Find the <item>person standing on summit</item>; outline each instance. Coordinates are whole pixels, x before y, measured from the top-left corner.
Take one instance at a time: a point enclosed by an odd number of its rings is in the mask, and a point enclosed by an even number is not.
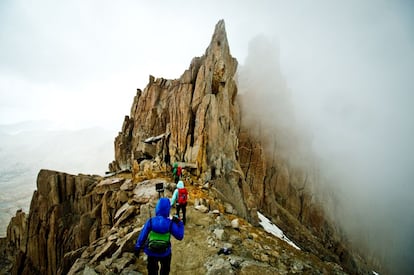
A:
[[[173,206],[175,202],[176,204],[176,214],[179,218],[180,216],[180,209],[182,212],[182,220],[185,226],[186,220],[186,210],[188,195],[187,189],[184,186],[183,180],[179,180],[177,186],[177,187],[174,191],[171,201],[171,206]]]
[[[177,216],[173,216],[173,220],[169,218],[170,210],[170,200],[167,198],[160,198],[156,206],[156,216],[147,220],[136,242],[134,249],[135,254],[138,258],[141,249],[143,248],[148,257],[147,268],[149,275],[158,275],[159,270],[161,275],[169,274],[170,270],[172,253],[170,238],[171,234],[178,240],[182,240],[184,236],[184,226]],[[159,263],[161,264],[161,268],[159,269]]]

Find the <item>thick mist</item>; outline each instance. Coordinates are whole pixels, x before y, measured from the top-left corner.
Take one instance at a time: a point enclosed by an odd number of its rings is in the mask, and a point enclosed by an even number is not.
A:
[[[414,131],[413,96],[410,89],[392,69],[379,68],[364,73],[360,70],[361,65],[372,70],[376,68],[363,62],[374,62],[367,58],[358,63],[351,63],[345,68],[330,59],[331,66],[318,74],[308,72],[316,78],[306,82],[289,74],[285,75],[281,66],[279,42],[261,35],[250,41],[248,55],[238,72],[238,82],[242,103],[243,121],[255,129],[265,138],[276,134],[283,156],[304,167],[315,166],[319,171],[321,180],[319,190],[329,190],[335,199],[335,213],[328,209],[349,237],[349,241],[392,274],[407,274],[414,271],[412,264],[414,259],[411,249],[414,244],[414,176],[413,167],[414,161],[413,136]],[[372,78],[372,74],[381,75],[381,78]],[[258,129],[257,124],[258,119],[262,129]],[[355,69],[360,74],[354,75]]]

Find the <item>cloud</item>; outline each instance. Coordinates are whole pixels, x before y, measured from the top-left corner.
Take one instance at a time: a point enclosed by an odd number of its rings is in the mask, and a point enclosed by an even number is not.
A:
[[[286,37],[259,36],[251,41],[248,55],[239,70],[239,89],[242,96],[250,90],[253,94],[247,101],[245,108],[246,119],[252,121],[259,119],[266,125],[288,134],[287,143],[293,139],[300,144],[309,145],[318,160],[325,186],[333,191],[338,201],[336,216],[350,237],[351,241],[377,259],[394,274],[413,272],[410,264],[413,260],[411,250],[414,239],[411,232],[414,227],[414,198],[414,173],[411,168],[414,163],[414,115],[412,108],[414,83],[409,75],[412,70],[414,48],[413,35],[408,33],[407,22],[412,22],[412,18],[401,16],[400,6],[381,3],[377,9],[369,10],[365,5],[335,7],[342,10],[343,14],[324,14],[321,6],[312,7],[312,21],[305,17],[302,22],[308,22],[306,30],[311,31],[311,35],[302,32],[291,36],[290,45]],[[313,11],[320,8],[317,19]],[[296,36],[302,37],[302,41],[297,40]],[[291,147],[285,146],[290,154]],[[347,14],[357,10],[357,14]]]

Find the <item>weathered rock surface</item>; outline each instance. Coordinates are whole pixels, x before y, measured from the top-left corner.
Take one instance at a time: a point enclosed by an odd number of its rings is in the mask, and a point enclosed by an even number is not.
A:
[[[131,169],[136,176],[141,170],[138,163],[145,159],[155,159],[166,165],[176,162],[194,163],[194,173],[202,177],[204,181],[220,178],[227,178],[223,185],[228,185],[239,195],[237,185],[241,179],[241,170],[237,160],[238,144],[238,133],[240,129],[240,120],[239,107],[236,100],[237,88],[234,78],[237,66],[237,60],[231,57],[223,20],[217,24],[211,43],[201,58],[194,58],[188,70],[177,80],[156,79],[151,76],[148,86],[142,91],[138,90],[133,103],[130,116],[126,118],[122,129],[115,141],[115,161],[109,166],[113,171],[123,169]],[[242,213],[246,213],[246,208],[242,199],[237,209]]]
[[[0,241],[1,269],[4,274],[146,274],[144,255],[137,259],[132,252],[132,247],[143,223],[151,214],[159,194],[155,190],[155,183],[164,183],[166,196],[170,196],[175,187],[170,176],[170,164],[177,162],[184,166],[183,179],[191,189],[189,211],[184,242],[174,241],[172,273],[189,274],[286,274],[296,273],[317,274],[368,274],[362,260],[353,255],[340,233],[324,214],[308,187],[316,178],[309,172],[290,165],[279,153],[277,146],[272,144],[271,139],[261,140],[242,124],[235,80],[237,61],[231,56],[223,20],[217,24],[211,42],[204,55],[193,59],[190,66],[179,79],[172,80],[150,77],[148,86],[142,91],[138,90],[133,102],[130,115],[125,118],[121,131],[115,139],[115,160],[108,166],[115,176],[106,178],[96,176],[74,175],[44,170],[40,171],[29,214],[18,212],[9,225],[7,238]],[[265,232],[258,226],[257,209],[273,220],[302,250],[297,250]],[[231,255],[216,254],[222,247],[232,247]]]

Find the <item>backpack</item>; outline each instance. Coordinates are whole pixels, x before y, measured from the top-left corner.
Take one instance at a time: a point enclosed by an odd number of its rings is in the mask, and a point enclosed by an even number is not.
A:
[[[177,199],[178,204],[183,205],[187,203],[188,192],[187,192],[186,188],[179,188],[178,191],[178,201]]]
[[[151,230],[149,234],[148,241],[147,245],[149,250],[156,253],[162,253],[166,251],[170,246],[170,240],[171,232],[170,234],[172,223],[170,220],[169,231],[165,233],[159,233]],[[152,230],[152,228],[152,217],[150,220],[150,225]]]

